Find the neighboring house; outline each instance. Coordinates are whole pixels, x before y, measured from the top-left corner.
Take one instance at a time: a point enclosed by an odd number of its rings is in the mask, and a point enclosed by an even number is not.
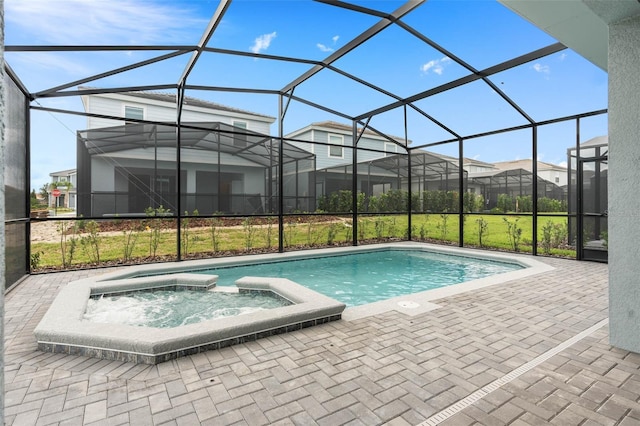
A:
[[[495,164],[485,162],[471,158],[463,158],[463,169],[471,174],[476,173],[489,172],[495,170],[496,168]]]
[[[561,187],[565,187],[568,183],[568,169],[566,165],[564,166],[538,161],[537,166],[537,175],[541,178],[549,182],[551,182]],[[533,163],[531,159],[526,159],[522,160],[517,160],[492,163],[496,168],[502,170],[512,170],[523,169],[532,172]]]
[[[315,154],[317,169],[323,169],[352,163],[353,130],[352,126],[332,121],[324,121],[314,123],[285,135],[285,139],[291,139],[290,143]],[[357,162],[362,162],[399,153],[406,153],[406,144],[403,138],[392,136],[386,138],[370,130],[359,127],[358,131],[359,139],[357,145],[360,150],[357,155]],[[300,141],[310,141],[315,143],[305,143]],[[368,149],[373,151],[365,151]]]
[[[48,205],[52,207],[58,207],[67,208],[75,210],[77,207],[76,188],[77,184],[77,169],[70,169],[51,173],[50,172],[51,182],[49,186],[48,197]],[[54,197],[52,193],[54,189],[60,190],[60,194],[58,197]]]
[[[96,216],[124,214],[143,215],[147,209],[165,208],[175,214],[177,207],[177,188],[180,183],[181,210],[190,214],[197,210],[201,214],[223,213],[230,214],[252,214],[273,211],[278,206],[273,195],[277,189],[277,141],[270,136],[270,126],[276,118],[188,97],[185,100],[181,118],[180,152],[177,148],[175,95],[160,93],[126,93],[85,95],[81,97],[87,113],[122,117],[134,120],[156,121],[167,124],[151,124],[88,117],[88,130],[78,131],[78,213],[87,216]],[[305,173],[315,170],[314,155],[295,147],[287,145],[284,151],[285,175],[289,176],[284,194],[292,208],[307,208],[315,186]],[[178,158],[180,162],[180,177],[176,174]]]
[[[315,194],[319,198],[340,190],[352,190],[351,176],[353,163],[353,131],[352,126],[332,121],[314,122],[284,136],[290,144],[314,154],[316,163]],[[373,131],[359,127],[357,148],[358,178],[357,183],[358,189],[368,195],[377,195],[391,189],[399,189],[406,185],[398,174],[397,163],[406,151],[407,141],[403,138],[392,136],[386,138]],[[391,157],[399,157],[396,161],[386,159]],[[308,143],[303,141],[315,142]]]

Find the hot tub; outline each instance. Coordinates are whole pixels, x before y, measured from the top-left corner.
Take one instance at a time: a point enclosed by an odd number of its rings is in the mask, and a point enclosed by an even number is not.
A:
[[[84,319],[88,301],[92,296],[120,294],[145,290],[164,289],[194,291],[208,291],[215,286],[217,277],[186,273],[167,275],[102,281],[95,278],[81,280],[72,282],[62,289],[37,327],[34,332],[40,351],[73,354],[112,360],[119,360],[147,364],[155,364],[179,357],[219,348],[264,337],[304,328],[340,319],[346,305],[286,279],[276,278],[244,277],[235,282],[239,292],[270,292],[291,302],[290,305],[233,316],[208,320],[197,323],[168,328],[148,327],[95,322]]]

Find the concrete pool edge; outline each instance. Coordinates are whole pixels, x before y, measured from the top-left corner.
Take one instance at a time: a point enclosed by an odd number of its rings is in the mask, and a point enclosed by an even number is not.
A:
[[[292,305],[230,317],[215,319],[178,327],[164,329],[113,324],[94,323],[82,319],[91,294],[114,293],[175,286],[178,281],[187,280],[190,285],[210,287],[215,277],[185,273],[161,277],[150,277],[104,281],[91,278],[71,282],[62,289],[34,331],[39,350],[47,352],[73,354],[105,359],[150,364],[155,364],[179,357],[220,348],[269,336],[300,329],[340,319],[345,305],[286,279],[276,278],[245,277],[235,283],[240,291],[271,291],[279,296],[292,301]]]
[[[191,260],[178,263],[132,266],[128,271],[118,271],[101,276],[102,281],[128,277],[141,274],[175,273],[186,270],[195,271],[214,267],[299,259],[393,249],[421,249],[432,252],[519,264],[523,269],[495,275],[481,279],[397,297],[364,305],[346,308],[342,315],[342,319],[353,320],[394,310],[410,315],[416,315],[439,307],[431,301],[510,281],[553,270],[553,267],[537,260],[530,254],[501,252],[439,245],[429,243],[404,241],[400,242],[367,245],[312,249],[308,250],[213,259]]]

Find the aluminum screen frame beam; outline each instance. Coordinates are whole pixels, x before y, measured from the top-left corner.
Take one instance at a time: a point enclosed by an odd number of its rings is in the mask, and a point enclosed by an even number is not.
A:
[[[33,96],[37,98],[63,90],[74,86],[78,86],[88,82],[108,77],[159,62],[179,56],[189,52],[190,51],[176,51],[167,54],[152,58],[122,67],[71,82],[35,93]]]
[[[354,38],[344,46],[330,55],[320,64],[315,66],[291,82],[282,89],[282,92],[287,92],[292,88],[299,85],[313,76],[329,65],[356,48],[367,40],[371,38],[393,24],[397,20],[406,15],[426,1],[427,0],[416,0],[407,2],[391,14],[384,18],[380,21]]]
[[[561,51],[568,48],[561,43],[556,43],[487,68],[474,74],[471,74],[429,90],[425,91],[404,99],[368,112],[356,117],[357,120],[362,120],[371,115],[375,115],[412,103],[461,86],[527,63]]]
[[[212,17],[199,42],[195,51],[190,59],[177,83],[178,87],[184,86],[189,75],[195,66],[205,47],[214,33],[231,3],[231,0],[220,0],[218,7]]]

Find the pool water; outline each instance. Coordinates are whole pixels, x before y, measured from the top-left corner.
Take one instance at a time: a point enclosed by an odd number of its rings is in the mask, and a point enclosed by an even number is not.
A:
[[[399,296],[443,287],[523,268],[520,264],[443,254],[418,250],[379,250],[370,252],[294,260],[239,266],[214,268],[196,272],[219,275],[217,285],[233,285],[236,280],[245,276],[278,277],[289,279],[350,306],[356,306]]]
[[[207,320],[245,314],[257,311],[291,305],[289,301],[267,292],[250,292],[234,293],[184,290],[180,291],[160,290],[156,291],[141,291],[124,295],[98,297],[89,299],[84,317],[85,320],[101,323],[118,324],[164,328],[168,328],[197,323]]]

